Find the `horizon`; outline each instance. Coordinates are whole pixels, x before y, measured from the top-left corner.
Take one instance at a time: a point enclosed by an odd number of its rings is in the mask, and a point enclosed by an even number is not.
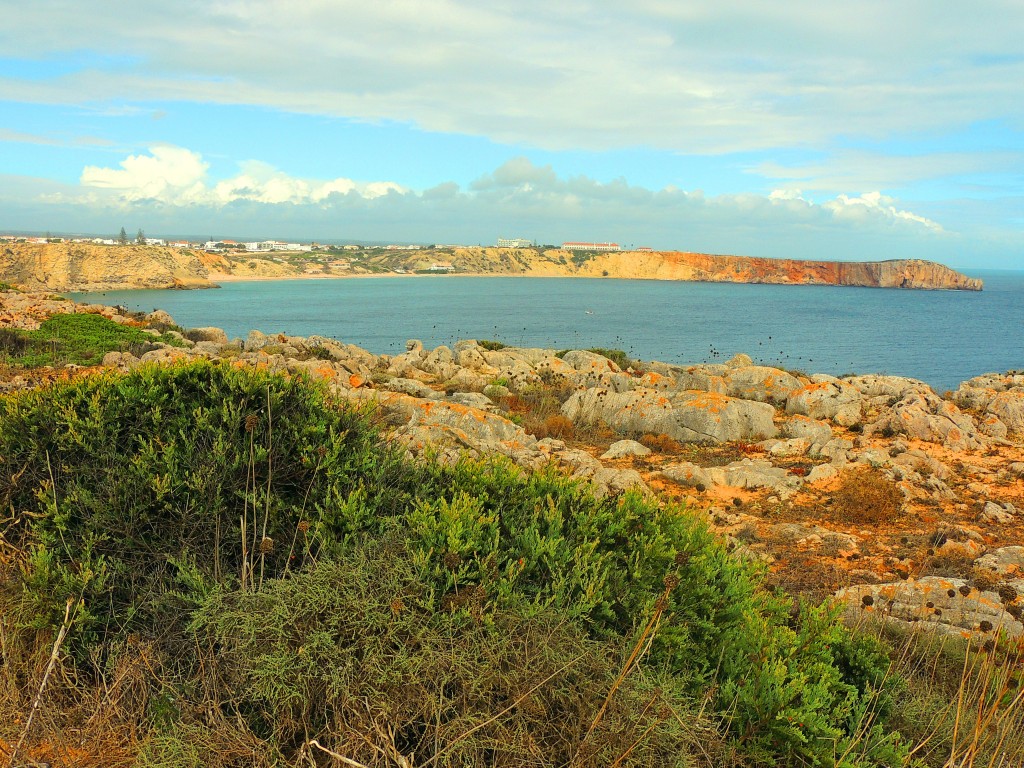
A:
[[[808,0],[772,7],[746,0],[724,7],[646,2],[627,8],[590,1],[569,10],[537,2],[479,7],[464,0],[429,0],[412,7],[316,1],[291,14],[257,2],[197,4],[177,20],[146,0],[124,11],[41,2],[6,9],[0,60],[0,229],[39,232],[129,231],[235,233],[273,232],[274,238],[399,243],[494,243],[499,236],[552,244],[579,239],[639,244],[665,250],[828,261],[923,259],[962,269],[1024,269],[1024,13],[1024,7],[993,0],[942,10],[874,2],[828,9]]]

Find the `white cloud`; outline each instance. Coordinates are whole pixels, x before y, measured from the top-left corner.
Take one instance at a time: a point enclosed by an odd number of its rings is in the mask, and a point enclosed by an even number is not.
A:
[[[123,222],[153,234],[198,234],[241,238],[356,239],[383,241],[492,243],[498,235],[526,237],[542,243],[559,243],[565,240],[608,240],[657,248],[789,258],[855,260],[917,257],[970,267],[964,259],[985,258],[988,266],[1011,266],[1024,245],[1021,234],[965,238],[915,211],[915,206],[880,193],[844,194],[818,202],[789,189],[770,194],[712,195],[670,187],[651,189],[616,180],[604,183],[585,176],[561,176],[551,168],[516,157],[465,187],[449,181],[422,191],[403,190],[392,183],[297,179],[263,163],[249,162],[230,178],[220,180],[180,173],[178,187],[164,184],[162,196],[144,196],[134,184],[160,186],[151,173],[132,176],[127,171],[140,163],[125,163],[100,177],[123,184],[118,188],[60,186],[49,182],[0,177],[0,227],[51,229],[117,229]],[[204,166],[202,157],[179,148],[180,167]]]
[[[150,155],[132,155],[120,163],[120,169],[86,166],[79,181],[83,187],[111,190],[117,200],[123,203],[151,200],[177,206],[202,205],[224,205],[241,200],[270,204],[306,204],[323,202],[332,196],[353,194],[370,200],[393,192],[403,194],[408,190],[391,181],[357,182],[344,177],[322,182],[291,177],[261,161],[248,161],[242,164],[241,173],[210,185],[208,177],[209,164],[204,161],[200,154],[185,148],[168,146],[150,147]]]
[[[881,138],[897,133],[951,131],[978,121],[1003,119],[1020,126],[1024,120],[1023,5],[1015,0],[988,0],[944,5],[940,13],[923,1],[840,4],[801,0],[780,3],[740,0],[724,4],[664,1],[551,3],[543,0],[483,4],[469,0],[398,0],[370,3],[353,0],[309,0],[303,3],[182,0],[175,18],[168,17],[165,3],[77,3],[52,1],[7,5],[0,40],[6,56],[36,59],[72,50],[98,53],[82,70],[49,79],[0,79],[0,98],[80,103],[151,102],[162,99],[265,105],[287,110],[371,120],[410,121],[429,130],[484,135],[500,141],[554,149],[650,146],[685,152],[721,152],[789,146],[821,146],[837,135]]]
[[[823,207],[839,218],[852,216],[856,219],[861,219],[866,215],[876,216],[880,214],[897,222],[909,222],[920,225],[936,232],[943,232],[942,226],[936,222],[908,211],[897,209],[893,204],[895,200],[876,191],[853,197],[842,194],[835,199],[824,204]]]
[[[87,165],[83,170],[80,179],[82,186],[116,190],[125,200],[154,199],[167,201],[194,198],[198,193],[209,166],[198,154],[182,148],[169,146],[158,146],[150,148],[150,155],[131,155],[120,163],[121,170]]]

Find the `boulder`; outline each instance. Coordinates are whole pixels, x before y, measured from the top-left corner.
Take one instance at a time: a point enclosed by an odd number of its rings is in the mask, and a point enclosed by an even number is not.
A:
[[[881,414],[877,421],[870,424],[870,430],[904,434],[913,439],[939,443],[954,451],[975,450],[986,444],[986,438],[978,432],[976,425],[971,417],[961,411],[953,402],[942,399],[931,393],[911,392]]]
[[[803,386],[802,381],[785,371],[770,367],[749,365],[741,367],[731,367],[725,375],[726,393],[732,397],[770,403],[785,403],[789,395]]]
[[[873,375],[863,375],[846,377],[842,380],[858,389],[866,397],[872,398],[881,397],[901,399],[909,393],[913,392],[925,394],[927,393],[934,394],[934,390],[928,385],[916,379],[895,376]]]
[[[583,350],[570,350],[561,357],[564,362],[573,367],[576,371],[590,373],[620,372],[621,368],[610,359],[599,354]]]
[[[402,393],[416,398],[433,399],[439,399],[443,394],[433,390],[425,384],[417,380],[399,377],[395,377],[387,381],[381,388],[388,391]]]
[[[787,457],[805,455],[811,447],[811,442],[808,438],[800,437],[781,440],[769,440],[758,444],[762,447],[772,456]]]
[[[479,409],[485,411],[491,411],[495,404],[486,395],[475,392],[457,392],[445,397],[447,401],[470,407]]]
[[[163,310],[158,309],[146,315],[146,321],[152,324],[168,325],[175,325],[174,319],[170,314]]]
[[[737,488],[767,488],[778,491],[788,490],[797,487],[802,483],[801,479],[790,474],[787,470],[775,467],[767,461],[746,458],[721,467],[706,468],[707,474],[713,484]]]
[[[1015,390],[998,393],[989,401],[986,412],[1000,421],[1008,431],[1017,433],[1024,432],[1024,388]]]
[[[964,637],[986,638],[993,637],[996,630],[1003,630],[1011,638],[1020,637],[1024,631],[1024,625],[1004,609],[999,595],[993,592],[981,592],[971,587],[962,579],[950,579],[931,576],[901,582],[852,586],[838,591],[835,596],[845,605],[844,613],[849,624],[860,625],[867,616],[881,620],[910,623],[946,634]]]
[[[586,424],[603,421],[619,432],[664,434],[684,442],[724,442],[738,440],[760,440],[775,436],[776,430],[773,422],[774,410],[769,404],[740,400],[712,393],[690,391],[669,395],[656,391],[641,389],[619,393],[603,388],[592,388],[573,394],[562,407],[562,414],[576,423]]]
[[[823,445],[829,442],[833,436],[832,428],[825,422],[810,418],[806,416],[797,414],[788,419],[782,427],[783,435],[790,438],[807,438],[814,445]]]
[[[644,456],[649,455],[652,451],[642,444],[636,441],[627,439],[618,441],[612,444],[606,452],[601,457],[601,459],[611,460],[633,456]]]
[[[803,415],[816,419],[829,419],[842,426],[850,426],[861,421],[863,406],[863,396],[856,388],[837,379],[815,381],[792,392],[786,400],[786,413]]]
[[[497,368],[489,364],[484,355],[485,350],[477,346],[460,346],[462,342],[456,346],[455,361],[458,366],[469,369],[478,374],[493,377],[500,372]]]
[[[773,437],[778,433],[773,420],[776,411],[770,404],[738,399],[709,392],[682,392],[672,398],[673,430],[663,432],[678,440],[688,442],[704,442],[757,441]]]
[[[982,522],[1000,524],[1012,523],[1015,518],[1014,514],[1015,510],[1011,511],[1012,505],[1005,506],[989,501],[984,506],[979,518]]]
[[[454,403],[435,401],[415,401],[409,426],[413,427],[423,424],[433,424],[457,428],[469,436],[472,440],[486,451],[491,448],[499,452],[508,454],[500,448],[503,444],[510,448],[535,446],[537,440],[511,421],[479,409]]]
[[[676,464],[666,466],[662,468],[661,473],[664,477],[681,485],[705,490],[714,484],[707,470],[695,464],[687,462],[681,462]]]
[[[981,557],[974,563],[976,568],[990,570],[1000,575],[1011,575],[1024,574],[1024,546],[1009,546],[996,549]]]
[[[222,329],[215,327],[201,327],[189,329],[186,333],[186,337],[193,341],[198,342],[205,341],[220,344],[227,344],[229,340],[226,334]]]
[[[630,469],[619,469],[602,467],[589,478],[594,487],[594,494],[599,498],[609,495],[614,495],[633,490],[646,494],[650,494],[650,489],[636,470]]]

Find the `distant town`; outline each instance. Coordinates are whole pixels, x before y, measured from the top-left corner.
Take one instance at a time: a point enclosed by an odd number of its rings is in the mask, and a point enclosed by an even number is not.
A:
[[[201,250],[212,253],[241,251],[257,253],[292,252],[385,250],[390,251],[411,251],[427,249],[446,250],[461,248],[480,247],[466,244],[436,244],[431,246],[411,244],[393,244],[379,245],[304,243],[271,240],[244,242],[228,239],[199,241],[185,240],[172,240],[145,236],[141,229],[135,236],[129,237],[122,229],[121,236],[108,238],[97,237],[33,236],[14,234],[0,234],[0,241],[40,244],[69,242],[102,245],[146,245]],[[534,241],[522,238],[504,238],[498,237],[493,247],[518,249],[533,248],[602,252],[625,250],[617,242],[566,241],[559,245],[551,244],[539,245]],[[653,248],[646,246],[627,248],[631,251],[652,252]]]

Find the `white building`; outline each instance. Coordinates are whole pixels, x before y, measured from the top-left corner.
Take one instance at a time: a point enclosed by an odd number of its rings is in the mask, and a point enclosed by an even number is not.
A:
[[[532,242],[523,238],[498,238],[497,241],[496,247],[503,248],[527,248],[532,246]]]
[[[591,251],[619,251],[620,247],[618,243],[608,242],[564,242],[561,249],[568,250]]]

